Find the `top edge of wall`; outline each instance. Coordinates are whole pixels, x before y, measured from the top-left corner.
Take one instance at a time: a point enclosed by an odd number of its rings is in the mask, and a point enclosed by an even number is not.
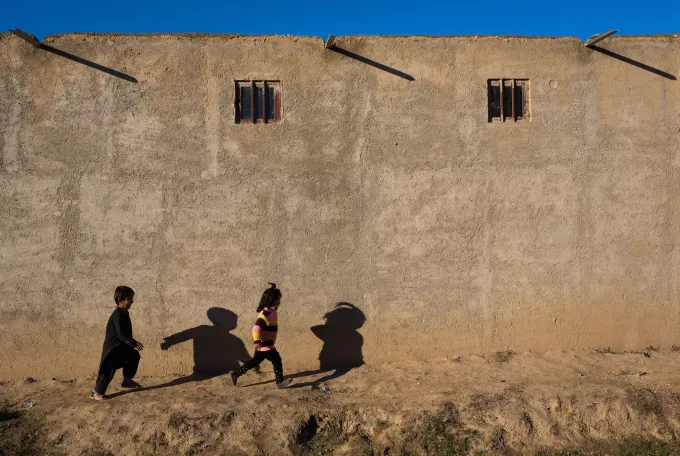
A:
[[[84,41],[95,41],[99,39],[134,40],[141,39],[186,40],[225,41],[237,39],[243,40],[280,39],[289,40],[293,42],[316,42],[323,43],[325,39],[315,36],[275,34],[263,34],[259,35],[239,34],[187,33],[108,33],[71,32],[58,34],[48,35],[43,39],[43,43],[52,43],[77,39]],[[547,36],[474,34],[476,35],[337,35],[335,41],[341,41],[345,39],[358,40],[412,40],[416,41],[427,40],[452,39],[473,41],[482,40],[552,41],[574,41],[584,43],[581,39],[575,36]],[[608,40],[623,41],[673,41],[680,40],[680,33],[673,34],[617,35],[607,38]],[[10,32],[0,32],[0,37],[10,35]]]

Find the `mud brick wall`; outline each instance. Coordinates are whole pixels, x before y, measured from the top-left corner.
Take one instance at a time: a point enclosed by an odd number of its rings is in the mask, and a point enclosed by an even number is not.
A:
[[[337,37],[335,50],[327,50],[319,38],[286,36],[58,35],[44,40],[53,50],[35,48],[12,34],[0,34],[0,378],[43,377],[69,378],[95,374],[115,286],[126,283],[138,292],[131,313],[136,336],[147,345],[140,373],[148,376],[192,371],[194,342],[218,355],[238,337],[250,351],[250,329],[259,297],[269,280],[283,288],[279,346],[288,369],[315,368],[324,342],[311,331],[338,302],[352,302],[367,318],[362,327],[341,321],[335,338],[345,332],[367,363],[442,358],[460,353],[610,347],[625,350],[680,342],[680,36],[614,37],[589,50],[577,38],[465,37]],[[254,124],[235,122],[235,80],[280,81],[281,122]],[[487,84],[497,78],[527,79],[530,119],[489,122]],[[228,339],[189,340],[163,352],[158,347],[164,337],[192,328],[199,334],[226,334]],[[215,324],[207,317],[210,308],[227,309],[239,319]]]

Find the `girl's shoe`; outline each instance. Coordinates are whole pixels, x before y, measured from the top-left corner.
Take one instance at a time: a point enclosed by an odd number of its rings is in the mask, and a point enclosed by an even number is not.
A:
[[[277,382],[276,384],[276,388],[281,389],[285,388],[291,384],[292,383],[292,379],[291,378],[287,378],[280,382]]]

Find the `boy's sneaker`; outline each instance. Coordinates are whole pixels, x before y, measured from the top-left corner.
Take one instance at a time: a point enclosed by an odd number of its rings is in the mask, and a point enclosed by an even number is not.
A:
[[[230,374],[233,385],[236,386],[237,384],[238,376],[235,371],[231,371]]]
[[[291,378],[287,378],[280,382],[277,382],[276,384],[276,388],[281,389],[285,388],[291,384],[292,383],[292,379]]]
[[[126,388],[141,388],[141,385],[131,379],[124,379],[121,384],[121,387]]]

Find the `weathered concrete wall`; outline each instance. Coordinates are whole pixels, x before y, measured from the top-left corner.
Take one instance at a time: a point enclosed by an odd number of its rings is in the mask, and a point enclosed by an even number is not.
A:
[[[6,34],[0,36],[0,305],[0,378],[94,375],[115,285],[128,284],[138,292],[132,314],[136,336],[146,344],[141,374],[189,372],[193,362],[190,342],[162,353],[157,347],[164,336],[209,322],[205,314],[209,307],[227,308],[241,317],[234,333],[249,345],[254,309],[267,281],[277,281],[284,291],[279,345],[288,368],[314,367],[322,343],[309,331],[338,300],[352,302],[365,312],[363,355],[367,363],[506,349],[537,350],[609,346],[621,350],[680,341],[680,81],[587,48],[576,38],[439,37],[340,37],[337,46],[412,76],[413,82],[324,48],[321,39],[294,37],[63,35],[46,39],[51,46],[135,77],[136,84],[45,51]],[[283,121],[277,125],[234,124],[234,83],[236,79],[275,79],[282,83]],[[680,73],[680,36],[612,38],[601,47],[677,77]],[[531,122],[487,123],[486,80],[501,77],[530,79]]]

